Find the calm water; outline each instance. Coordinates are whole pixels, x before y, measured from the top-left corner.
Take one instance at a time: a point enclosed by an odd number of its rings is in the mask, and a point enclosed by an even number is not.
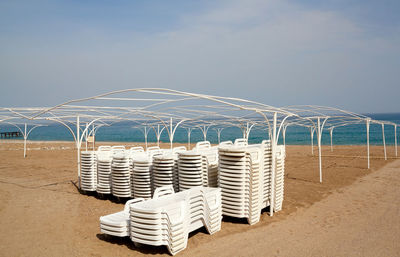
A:
[[[132,124],[117,124],[110,127],[101,127],[96,134],[96,141],[139,142],[144,142],[144,137],[142,132],[138,129],[132,128]],[[343,145],[349,144],[353,145],[366,144],[366,128],[365,124],[361,124],[335,128],[333,134],[333,143]],[[48,126],[35,129],[29,136],[29,140],[55,140],[72,141],[73,137],[66,128],[58,124],[51,124]],[[297,145],[310,144],[310,133],[308,129],[300,127],[291,126],[287,128],[286,137],[286,143]],[[370,143],[377,145],[382,144],[382,134],[381,125],[371,124],[370,129]],[[242,137],[240,128],[230,127],[223,130],[221,134],[221,141],[232,140]],[[393,114],[369,114],[367,115],[376,120],[385,120],[400,124],[400,112]],[[253,129],[250,134],[249,141],[252,143],[259,143],[264,139],[268,139],[268,132],[258,129]],[[173,141],[183,143],[187,142],[187,130],[178,127]],[[385,125],[385,135],[386,143],[390,145],[394,143],[394,126]],[[191,134],[191,142],[203,141],[203,133],[198,129],[194,129]],[[213,143],[218,143],[217,131],[211,127],[208,132],[207,139]],[[330,144],[329,130],[323,130],[322,144]],[[16,131],[16,128],[9,125],[0,125],[0,132],[11,131]],[[148,142],[156,142],[155,132],[151,130],[148,135]],[[161,139],[162,142],[169,142],[167,133],[164,129]],[[397,131],[398,142],[400,143],[400,127]],[[316,143],[316,134],[314,134],[314,143]],[[280,143],[283,141],[280,136]]]

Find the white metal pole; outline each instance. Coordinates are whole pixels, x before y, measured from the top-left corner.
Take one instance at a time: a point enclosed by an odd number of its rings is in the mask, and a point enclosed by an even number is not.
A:
[[[272,154],[271,158],[272,163],[271,168],[271,190],[270,209],[270,216],[273,216],[274,211],[275,195],[275,185],[276,163],[276,156],[277,140],[276,136],[277,132],[276,130],[277,126],[277,113],[275,112],[273,116],[273,131],[271,141],[271,150]]]
[[[244,136],[244,139],[245,137],[248,141],[249,129],[249,122],[246,123],[246,128]]]
[[[311,145],[311,154],[314,155],[313,147],[313,143],[314,129],[310,127],[310,131]]]
[[[80,190],[81,188],[81,179],[80,172],[81,174],[80,165],[81,161],[80,160],[80,120],[78,115],[76,123],[77,122],[76,126],[77,132],[76,141],[77,153],[78,171],[78,184]]]
[[[173,147],[173,127],[172,123],[173,121],[171,116],[170,121],[170,148],[172,151]]]
[[[321,135],[322,131],[321,130],[320,117],[318,117],[317,121],[318,129],[318,133],[317,137],[318,141],[318,147],[319,163],[319,167],[320,179],[320,183],[322,183],[322,164],[321,147]]]
[[[27,123],[25,123],[24,138],[24,158],[26,158],[26,151],[27,137]]]
[[[93,151],[95,151],[95,128],[93,123],[92,125],[92,129],[93,133],[92,131],[93,142],[92,140]]]
[[[205,142],[207,138],[207,135],[206,126],[203,126],[203,138]]]
[[[398,156],[397,141],[397,133],[396,128],[397,130],[397,125],[394,125],[394,130],[395,144],[395,156],[397,157]]]
[[[330,130],[330,138],[331,152],[333,151],[333,126]]]
[[[370,169],[370,151],[369,136],[370,121],[368,118],[366,121],[367,138],[367,155],[368,169]]]
[[[88,149],[88,141],[87,143],[88,135],[88,123],[86,123],[86,127],[85,131],[86,129],[85,136],[85,142],[86,140],[85,144],[86,152]]]
[[[188,150],[190,150],[190,142],[191,132],[191,128],[188,128],[187,132],[188,130]]]
[[[222,130],[221,129],[217,129],[218,140],[218,144],[220,144],[220,137]]]
[[[160,126],[158,123],[157,128],[157,145],[159,148],[160,134]]]
[[[287,126],[284,126],[283,129],[283,135],[282,133],[283,137],[283,143],[285,147],[286,145],[286,139],[285,141],[286,134],[286,130]]]
[[[384,126],[384,125],[382,122],[382,135],[383,141],[384,151],[384,155],[386,161],[387,159],[386,144],[385,141]]]
[[[147,150],[148,145],[147,140],[147,128],[145,125],[144,129],[145,133],[144,132],[145,140],[145,149]]]

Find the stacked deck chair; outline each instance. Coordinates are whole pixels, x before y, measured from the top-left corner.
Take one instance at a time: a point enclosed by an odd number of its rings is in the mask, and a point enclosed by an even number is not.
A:
[[[153,168],[152,172],[153,178],[153,184],[154,188],[158,188],[164,186],[169,186],[167,185],[173,186],[174,184],[174,167],[175,163],[174,156],[171,154],[161,154],[163,155],[158,155],[153,157]]]
[[[134,204],[130,206],[130,219],[131,233],[130,237],[133,242],[138,243],[157,246],[166,245],[170,253],[173,255],[181,251],[186,248],[189,233],[201,227],[205,226],[209,233],[212,234],[220,230],[221,226],[221,193],[220,188],[195,187],[184,191],[170,195],[159,197],[159,192],[161,188],[157,188],[154,194],[154,198],[147,201]]]
[[[130,205],[136,203],[144,201],[141,197],[136,199],[132,199],[127,201],[125,205],[124,210],[116,213],[100,217],[100,229],[102,233],[109,235],[120,237],[125,237],[130,235]]]
[[[152,147],[148,147],[146,151],[147,155],[151,158],[153,158],[153,156],[160,155],[163,153],[163,149],[162,151],[158,146],[154,146]]]
[[[217,184],[218,174],[218,153],[217,148],[212,148],[208,140],[203,142],[198,142],[193,150],[179,153],[178,162],[179,187],[180,191],[188,189],[193,187],[200,186],[207,186],[216,187],[218,183]]]
[[[282,204],[284,196],[284,172],[285,150],[285,146],[277,146],[276,155],[276,163],[275,184],[272,186],[272,153],[270,140],[265,140],[260,144],[248,145],[245,139],[236,139],[234,146],[224,145],[219,147],[219,185],[222,191],[222,204],[223,214],[229,216],[248,219],[249,224],[253,225],[259,221],[261,210],[266,207],[271,205],[272,191],[274,185],[274,211],[280,211],[282,208]]]
[[[152,159],[146,154],[138,154],[134,156],[133,161],[132,184],[133,182],[133,198],[139,198],[150,199],[152,195]]]
[[[197,152],[192,150],[193,151],[188,151],[179,153],[178,162],[179,189],[181,191],[189,189],[193,187],[199,186],[203,186],[203,167],[202,158],[201,154]]]
[[[97,158],[96,151],[82,151],[80,157],[81,155],[80,162],[81,172],[80,176],[81,188],[84,191],[96,191],[97,185]]]
[[[133,172],[134,167],[133,162],[136,156],[140,156],[145,155],[145,151],[144,151],[143,147],[139,146],[137,147],[131,147],[129,151],[129,156],[130,174],[131,194],[132,197],[134,197],[134,186],[135,184],[133,180],[134,179]]]
[[[97,193],[102,194],[111,194],[111,172],[112,158],[112,154],[111,147],[109,146],[100,146],[97,151],[97,187],[96,189]]]
[[[100,217],[100,228],[102,233],[109,235],[120,237],[125,237],[130,236],[130,205],[145,201],[145,199],[141,198],[137,198],[135,199],[128,200],[125,204],[124,210],[119,212]],[[160,188],[157,196],[158,198],[167,195],[173,194],[174,192],[172,187],[168,186]]]
[[[263,202],[265,206],[269,206],[270,205],[272,182],[272,152],[270,140],[262,140],[262,145],[264,153],[263,167],[264,173],[264,179],[263,184],[264,182]]]
[[[179,186],[179,180],[178,167],[179,153],[184,152],[186,151],[186,147],[182,146],[178,147],[173,148],[172,153],[174,159],[173,178],[173,185],[175,193],[180,191]]]
[[[210,142],[206,141],[202,141],[204,142],[199,142],[196,144],[195,151],[199,152],[202,156],[203,176],[203,186],[216,187],[218,186],[218,147],[211,147],[211,146]]]
[[[261,209],[265,207],[262,202],[263,196],[263,171],[261,168],[263,155],[260,146],[235,146],[223,146],[219,148],[219,186],[222,192],[222,211],[224,215],[240,218],[246,218],[251,226],[260,220]]]
[[[232,141],[222,141],[224,142],[220,142],[218,146],[229,146],[233,145]]]
[[[131,191],[131,164],[129,151],[121,149],[113,148],[113,157],[111,169],[112,184],[111,186],[113,195],[120,198],[129,198],[132,196]]]
[[[285,146],[281,145],[280,144],[277,148],[276,159],[276,169],[275,190],[275,202],[274,207],[275,211],[280,211],[282,208],[282,204],[284,196],[284,176],[285,156]]]

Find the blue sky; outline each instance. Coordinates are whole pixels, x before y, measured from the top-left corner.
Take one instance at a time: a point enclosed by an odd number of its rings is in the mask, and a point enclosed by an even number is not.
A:
[[[0,106],[30,106],[53,105],[69,99],[92,95],[117,89],[141,87],[163,87],[217,95],[242,97],[278,106],[298,104],[315,104],[339,107],[358,112],[400,112],[400,106],[400,1],[388,0],[379,1],[365,0],[334,0],[320,1],[314,0],[292,1],[288,0],[210,1],[10,1],[1,0],[0,5]]]

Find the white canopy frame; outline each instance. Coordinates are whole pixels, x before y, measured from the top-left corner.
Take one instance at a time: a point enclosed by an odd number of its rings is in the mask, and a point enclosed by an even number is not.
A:
[[[370,122],[382,124],[390,124],[395,126],[395,134],[397,124],[380,121],[375,121],[365,115],[361,115],[331,107],[306,105],[298,106],[289,106],[279,108],[253,101],[237,98],[206,95],[161,88],[137,88],[116,91],[85,98],[73,100],[51,107],[21,108],[0,108],[0,121],[12,118],[28,120],[48,120],[57,122],[66,126],[73,136],[78,152],[78,178],[80,178],[79,161],[79,154],[83,138],[95,132],[94,127],[109,125],[125,120],[151,125],[156,133],[158,144],[162,133],[166,130],[172,149],[175,134],[178,127],[182,126],[188,133],[188,145],[190,149],[190,136],[194,128],[200,128],[203,134],[203,139],[207,140],[207,133],[210,127],[216,127],[219,143],[221,133],[223,128],[218,126],[236,126],[240,123],[244,132],[244,137],[248,138],[252,129],[256,126],[263,125],[268,128],[268,137],[271,141],[273,165],[272,170],[274,178],[275,167],[275,152],[280,134],[282,131],[283,143],[286,144],[286,130],[289,125],[303,126],[310,129],[312,151],[313,155],[313,134],[317,132],[320,183],[322,180],[322,162],[321,147],[322,133],[325,126],[333,129],[338,126],[363,122],[367,122],[367,130],[368,168],[369,166],[369,126]],[[70,124],[76,124],[76,132],[74,132]],[[397,157],[397,139],[395,135],[395,145]],[[81,128],[81,124],[86,124],[85,128]],[[386,142],[384,141],[384,146],[386,154]],[[146,136],[149,129],[145,128]]]

